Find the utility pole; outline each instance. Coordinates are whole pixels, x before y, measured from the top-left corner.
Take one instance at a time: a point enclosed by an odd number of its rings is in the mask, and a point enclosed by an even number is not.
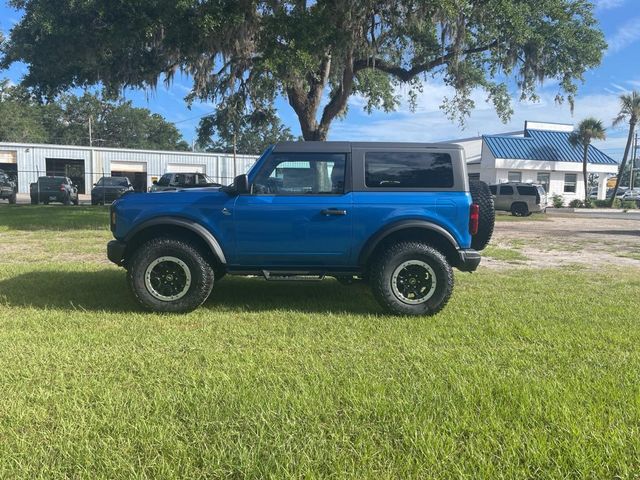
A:
[[[92,135],[92,118],[90,114],[88,121],[89,133],[89,142],[91,148],[93,146]]]

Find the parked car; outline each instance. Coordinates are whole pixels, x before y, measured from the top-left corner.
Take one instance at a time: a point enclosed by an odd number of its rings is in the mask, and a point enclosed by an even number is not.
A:
[[[165,173],[158,181],[154,183],[150,189],[150,192],[190,188],[213,187],[219,187],[222,185],[215,182],[208,176],[202,173]]]
[[[635,201],[639,199],[640,197],[640,188],[635,188],[633,189],[629,189],[625,191],[621,197],[623,201]]]
[[[10,204],[15,204],[17,195],[17,187],[15,182],[2,170],[0,170],[0,199],[4,199],[8,200]]]
[[[31,204],[37,204],[42,203],[47,204],[54,202],[62,203],[66,205],[73,204],[77,206],[79,202],[78,195],[78,189],[68,177],[54,176],[44,176],[38,178],[38,181],[30,184],[30,188]]]
[[[101,177],[91,191],[91,201],[92,205],[103,205],[112,202],[123,195],[129,192],[133,192],[134,188],[128,177]]]
[[[494,198],[495,209],[498,210],[511,212],[513,216],[528,216],[534,213],[542,213],[546,212],[547,202],[547,196],[543,187],[537,184],[516,182],[509,182],[490,186],[489,188]]]
[[[468,181],[463,148],[453,144],[356,143],[344,142],[282,142],[266,150],[248,173],[237,176],[231,186],[215,189],[190,189],[125,196],[111,204],[111,229],[115,238],[106,246],[109,260],[127,269],[128,282],[137,301],[146,309],[162,312],[187,312],[203,304],[220,278],[226,274],[263,276],[267,281],[320,280],[329,275],[346,284],[358,281],[368,283],[381,306],[395,314],[432,315],[444,308],[453,291],[453,267],[467,272],[476,270],[480,261],[480,252],[490,240],[494,223],[493,200],[486,183]]]

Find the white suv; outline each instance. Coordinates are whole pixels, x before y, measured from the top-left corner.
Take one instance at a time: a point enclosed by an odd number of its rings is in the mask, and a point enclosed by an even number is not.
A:
[[[515,216],[527,216],[533,213],[545,213],[547,205],[547,196],[543,187],[537,184],[516,182],[510,182],[489,186],[490,190],[494,198],[495,210],[510,211]]]

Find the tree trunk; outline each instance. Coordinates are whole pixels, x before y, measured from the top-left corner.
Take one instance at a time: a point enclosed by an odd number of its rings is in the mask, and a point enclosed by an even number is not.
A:
[[[587,171],[588,165],[588,154],[589,144],[587,143],[583,148],[583,175],[584,185],[585,197],[584,196],[585,203],[585,207],[589,199],[588,173]]]
[[[615,200],[618,189],[620,185],[628,157],[632,142],[635,131],[636,121],[632,119],[629,123],[629,131],[628,138],[623,157],[619,170],[614,189],[610,201],[609,206],[612,207]]]

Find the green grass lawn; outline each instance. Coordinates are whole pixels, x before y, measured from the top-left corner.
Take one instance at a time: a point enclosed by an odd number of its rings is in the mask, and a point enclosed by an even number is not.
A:
[[[376,478],[637,478],[640,473],[640,376],[639,271],[606,271],[596,275],[572,269],[478,271],[473,274],[457,273],[455,294],[446,309],[434,319],[384,316],[368,291],[361,286],[343,287],[331,280],[312,284],[268,283],[258,279],[223,279],[205,306],[188,315],[159,315],[140,312],[127,291],[124,272],[103,261],[106,212],[92,209],[77,217],[73,207],[40,207],[48,228],[39,227],[38,211],[30,207],[0,208],[0,356],[0,478]],[[50,218],[73,218],[74,242],[64,243],[67,232]],[[23,235],[32,256],[4,242]],[[59,244],[44,255],[38,252],[48,241]]]

